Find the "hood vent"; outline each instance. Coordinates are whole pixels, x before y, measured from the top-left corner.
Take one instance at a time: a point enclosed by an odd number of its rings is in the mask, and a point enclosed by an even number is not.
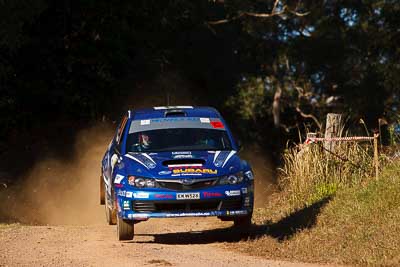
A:
[[[205,164],[205,160],[201,159],[175,159],[173,160],[169,160],[163,161],[163,165],[165,166],[172,167],[191,166],[202,166]]]

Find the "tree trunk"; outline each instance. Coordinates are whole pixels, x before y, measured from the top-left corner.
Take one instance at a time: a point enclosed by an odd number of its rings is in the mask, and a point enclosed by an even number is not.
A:
[[[281,88],[282,87],[278,86],[276,91],[274,95],[274,99],[273,104],[272,111],[274,123],[275,128],[279,128],[280,126],[280,100],[282,92]]]

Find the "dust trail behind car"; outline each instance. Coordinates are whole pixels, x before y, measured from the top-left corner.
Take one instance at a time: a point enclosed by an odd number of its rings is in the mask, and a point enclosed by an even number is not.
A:
[[[99,182],[101,153],[104,151],[112,135],[111,127],[105,124],[98,125],[81,131],[77,134],[76,143],[71,147],[65,147],[65,149],[73,149],[74,153],[74,157],[70,160],[64,161],[56,156],[49,156],[38,160],[31,170],[22,179],[18,179],[20,183],[3,190],[2,194],[5,199],[0,208],[2,213],[6,215],[9,219],[25,223],[42,224],[86,224],[99,223],[103,221],[103,216],[102,209],[98,204],[98,187]]]

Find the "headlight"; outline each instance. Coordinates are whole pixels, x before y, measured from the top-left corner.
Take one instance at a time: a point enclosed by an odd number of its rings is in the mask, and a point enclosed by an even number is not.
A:
[[[141,177],[134,176],[130,176],[129,175],[128,180],[129,185],[134,186],[138,188],[152,188],[156,187],[156,183],[154,179]]]
[[[220,177],[218,183],[218,184],[222,185],[226,185],[228,184],[233,185],[241,183],[243,180],[243,173],[241,172],[238,173],[229,175]]]

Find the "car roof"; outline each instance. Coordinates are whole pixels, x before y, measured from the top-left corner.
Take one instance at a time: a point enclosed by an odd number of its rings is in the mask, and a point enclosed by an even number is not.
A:
[[[141,109],[133,110],[129,111],[130,115],[133,120],[138,120],[158,118],[164,118],[166,112],[172,112],[170,111],[176,112],[176,111],[180,112],[184,112],[186,117],[194,117],[217,118],[222,118],[218,111],[214,108],[210,107],[182,106],[164,106],[162,107],[157,107]]]

